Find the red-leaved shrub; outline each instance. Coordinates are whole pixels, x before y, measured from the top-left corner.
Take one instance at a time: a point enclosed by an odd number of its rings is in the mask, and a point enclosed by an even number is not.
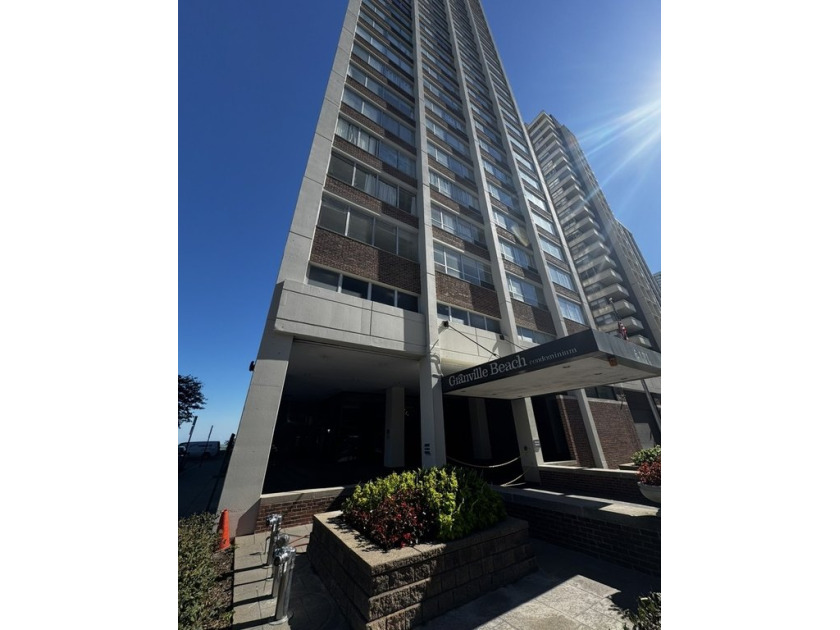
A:
[[[424,510],[422,493],[417,490],[401,490],[387,497],[371,511],[351,510],[345,513],[345,519],[374,543],[385,549],[400,548],[432,539],[437,516]]]
[[[640,465],[637,471],[637,477],[639,482],[646,485],[657,486],[661,486],[661,461],[654,461],[653,463],[645,462]]]

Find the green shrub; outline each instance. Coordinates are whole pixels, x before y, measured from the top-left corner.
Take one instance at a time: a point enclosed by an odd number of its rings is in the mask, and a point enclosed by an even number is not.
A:
[[[624,610],[622,613],[623,618],[631,622],[632,626],[629,627],[624,623],[624,630],[661,630],[661,592],[652,592],[647,595],[637,598],[637,611]]]
[[[216,530],[217,518],[208,512],[178,520],[178,630],[206,630],[212,628],[228,628],[232,620],[231,601],[223,583],[230,566],[230,550],[218,552],[219,535]]]
[[[661,445],[653,446],[655,447],[640,450],[634,453],[631,458],[633,463],[637,466],[639,466],[644,463],[648,463],[651,464],[655,462],[661,462]]]
[[[490,526],[506,517],[504,505],[500,496],[495,492],[473,471],[456,467],[444,467],[395,473],[358,486],[344,504],[342,510],[346,522],[372,541],[385,548],[399,547],[433,540],[444,541],[454,540]]]

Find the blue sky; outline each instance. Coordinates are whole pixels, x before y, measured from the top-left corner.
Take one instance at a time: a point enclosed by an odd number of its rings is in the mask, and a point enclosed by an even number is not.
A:
[[[180,0],[178,22],[178,371],[203,381],[207,407],[200,411],[193,439],[206,439],[212,425],[212,437],[224,440],[236,432],[250,379],[249,364],[256,354],[341,26],[347,0],[321,0],[308,2]],[[660,4],[652,1],[483,0],[487,17],[515,98],[526,124],[544,108],[576,134],[616,216],[634,235],[652,272],[660,271]],[[179,442],[187,438],[187,426],[179,430]]]

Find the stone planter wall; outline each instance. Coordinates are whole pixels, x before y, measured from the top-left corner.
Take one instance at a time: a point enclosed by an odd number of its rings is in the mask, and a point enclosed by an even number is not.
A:
[[[651,506],[655,505],[644,497],[638,489],[635,469],[631,470],[622,470],[589,468],[551,464],[547,464],[539,467],[540,481],[540,487],[555,492],[605,498]]]
[[[389,630],[393,628],[412,628],[488,592],[517,580],[538,567],[528,541],[528,523],[511,517],[492,527],[462,539],[447,543],[419,545],[385,552],[365,540],[353,530],[343,525],[338,512],[315,515],[307,551],[312,567],[335,599],[353,629]]]
[[[530,536],[655,576],[661,575],[661,520],[658,508],[620,502],[611,502],[586,497],[574,498],[534,489],[497,488],[503,499],[508,514],[528,520]]]

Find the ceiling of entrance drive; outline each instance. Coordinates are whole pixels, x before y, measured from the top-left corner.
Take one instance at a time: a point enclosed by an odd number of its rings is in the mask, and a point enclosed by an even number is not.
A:
[[[401,358],[380,352],[372,352],[301,340],[295,340],[292,347],[289,368],[283,394],[284,398],[299,400],[325,399],[339,392],[382,392],[389,387],[401,385],[405,387],[407,395],[419,395],[419,361]]]

